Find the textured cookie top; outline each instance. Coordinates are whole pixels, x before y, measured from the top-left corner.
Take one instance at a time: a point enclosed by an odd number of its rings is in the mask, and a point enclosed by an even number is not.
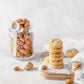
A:
[[[71,56],[71,57],[75,56],[78,52],[78,50],[76,49],[69,49],[68,51],[67,49],[66,56]]]
[[[63,47],[63,42],[59,39],[50,39],[49,43],[48,41],[49,45],[49,46],[59,48]]]
[[[77,61],[76,61],[72,63],[72,67],[76,67],[81,66],[81,63]]]

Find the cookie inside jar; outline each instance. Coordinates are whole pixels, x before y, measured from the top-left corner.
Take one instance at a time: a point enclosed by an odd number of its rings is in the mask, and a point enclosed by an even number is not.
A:
[[[13,30],[15,31],[13,33],[17,34],[16,35],[16,45],[14,42],[13,45],[14,49],[12,50],[14,51],[15,48],[16,50],[14,53],[13,51],[13,55],[14,57],[18,58],[22,58],[31,57],[33,54],[33,41],[32,36],[33,38],[32,32],[30,32],[31,27],[30,26],[30,22],[26,19],[19,19],[16,21],[19,25],[19,28],[17,29],[18,28],[14,28],[18,30]],[[15,38],[12,39],[15,40]],[[14,56],[14,55],[15,55],[16,56]]]

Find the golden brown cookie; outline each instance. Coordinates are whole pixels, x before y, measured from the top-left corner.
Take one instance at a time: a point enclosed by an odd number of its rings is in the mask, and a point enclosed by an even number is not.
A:
[[[49,56],[45,57],[44,56],[44,61],[48,63],[49,63]]]
[[[53,48],[50,44],[48,49],[51,50],[63,50],[63,46],[59,48],[54,47]]]
[[[58,58],[53,58],[49,56],[49,60],[57,62],[58,61],[59,61],[63,60],[63,56],[62,56]]]
[[[53,52],[55,53],[49,52],[50,57],[55,58],[57,58],[63,56],[63,53],[62,52],[58,53]]]
[[[62,51],[62,49],[58,50],[56,50],[52,49],[54,50],[49,50],[50,53],[53,53],[51,52],[56,53],[61,53]]]
[[[66,53],[66,57],[74,57],[78,52],[78,50],[76,49],[69,49]]]
[[[81,68],[81,63],[76,61],[72,63],[72,71],[75,71]]]
[[[50,64],[50,67],[56,69],[60,69],[64,67],[64,65],[63,64],[58,66],[55,66]]]
[[[63,60],[57,62],[53,61],[50,60],[50,64],[55,66],[58,65],[62,65],[63,64]]]
[[[50,46],[53,48],[62,48],[63,46],[63,42],[59,39],[50,39],[49,43],[48,41],[49,45]]]

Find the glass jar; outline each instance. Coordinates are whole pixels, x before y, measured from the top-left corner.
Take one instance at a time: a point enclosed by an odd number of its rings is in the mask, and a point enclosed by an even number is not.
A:
[[[11,53],[10,51],[12,57],[18,59],[24,60],[31,59],[33,56],[33,35],[31,31],[30,33],[30,29],[32,28],[28,27],[23,27],[25,26],[21,27],[20,28],[21,25],[16,22],[14,22],[13,21],[12,26],[10,29],[10,45],[11,51],[10,49]]]

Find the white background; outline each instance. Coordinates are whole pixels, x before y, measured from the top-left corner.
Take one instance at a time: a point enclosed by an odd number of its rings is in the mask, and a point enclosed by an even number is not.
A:
[[[31,21],[32,28],[34,35],[34,47],[36,52],[38,52],[42,50],[42,46],[48,42],[50,38],[58,38],[62,39],[66,38],[66,39],[68,38],[80,40],[84,39],[84,0],[0,0],[0,40],[0,46],[1,46],[0,50],[2,51],[4,50],[8,52],[9,48],[9,39],[8,28],[10,28],[11,24],[11,22],[17,19],[22,18],[26,18]]]

